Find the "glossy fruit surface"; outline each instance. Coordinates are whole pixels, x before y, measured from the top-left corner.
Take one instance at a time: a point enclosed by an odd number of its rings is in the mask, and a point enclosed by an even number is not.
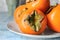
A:
[[[46,20],[46,17],[43,12],[41,12],[40,10],[38,10],[31,7],[29,8],[29,7],[23,5],[23,6],[20,6],[16,9],[14,13],[14,18],[16,22],[17,23],[20,30],[24,33],[26,33],[26,34],[41,34],[45,29],[46,28],[47,20]],[[34,11],[36,11],[36,15],[38,15],[38,16],[33,16],[31,17],[32,14],[34,14],[35,15]],[[32,23],[32,25],[35,25],[34,27],[33,26],[31,26],[31,23]],[[33,20],[35,20],[33,21]],[[37,22],[35,23],[35,22]],[[38,23],[36,24],[36,23]],[[39,27],[38,26],[39,25]],[[37,18],[36,18],[37,17]],[[39,18],[38,17],[39,17]],[[30,18],[30,19],[29,18]],[[38,18],[38,19],[37,18]],[[31,20],[31,21],[30,21]],[[34,22],[34,23],[33,22]]]
[[[52,9],[50,13],[47,14],[48,22],[48,24],[49,28],[53,30],[53,31],[60,32],[60,4],[58,5]]]

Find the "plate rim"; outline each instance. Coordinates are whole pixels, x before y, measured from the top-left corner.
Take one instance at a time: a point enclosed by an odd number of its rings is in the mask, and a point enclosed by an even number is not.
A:
[[[60,35],[35,35],[25,34],[20,32],[20,33],[13,30],[9,28],[9,24],[13,22],[9,22],[7,25],[7,29],[12,32],[16,34],[21,35],[26,37],[35,38],[53,38],[60,37]],[[60,34],[60,33],[56,33],[56,34]]]

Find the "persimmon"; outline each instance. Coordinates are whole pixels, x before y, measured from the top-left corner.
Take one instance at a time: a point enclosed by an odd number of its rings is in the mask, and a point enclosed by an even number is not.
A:
[[[47,15],[48,23],[48,27],[52,30],[56,32],[60,32],[60,4],[59,4],[51,10]]]
[[[26,0],[26,4],[30,4],[29,3],[35,8],[40,10],[44,12],[46,12],[50,6],[50,0]]]
[[[17,8],[14,13],[14,18],[16,22],[17,23],[19,28],[21,31],[22,32],[28,34],[40,34],[45,30],[47,22],[46,17],[43,12],[37,9],[35,9],[32,7],[30,7],[30,8],[25,5],[26,6],[23,5],[18,7]]]

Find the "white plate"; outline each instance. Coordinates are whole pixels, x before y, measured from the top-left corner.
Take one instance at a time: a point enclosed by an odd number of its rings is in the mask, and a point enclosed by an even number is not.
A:
[[[17,34],[20,35],[27,37],[34,38],[53,38],[60,37],[60,33],[56,33],[51,31],[52,30],[46,29],[45,32],[40,35],[35,35],[25,34],[20,31],[19,32],[18,25],[13,21],[12,21],[8,23],[7,26],[8,30]]]

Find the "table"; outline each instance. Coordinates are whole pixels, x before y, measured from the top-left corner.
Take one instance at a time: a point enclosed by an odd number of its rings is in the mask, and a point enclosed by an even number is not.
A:
[[[13,16],[8,17],[8,13],[6,12],[0,12],[0,40],[60,40],[60,37],[58,38],[46,39],[41,39],[43,38],[39,39],[30,38],[22,36],[21,36],[11,32],[7,29],[7,24],[8,22],[13,20]]]

